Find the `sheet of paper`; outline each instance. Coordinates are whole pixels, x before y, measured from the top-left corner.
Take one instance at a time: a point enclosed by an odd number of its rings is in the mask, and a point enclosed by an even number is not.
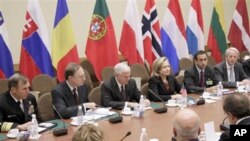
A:
[[[208,122],[204,124],[204,127],[205,131],[206,141],[218,141],[218,137],[217,139],[216,134],[214,126],[214,121],[210,121],[212,122]]]

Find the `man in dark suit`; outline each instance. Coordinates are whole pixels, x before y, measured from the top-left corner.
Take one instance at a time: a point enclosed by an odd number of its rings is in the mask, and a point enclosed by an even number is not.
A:
[[[214,86],[218,84],[218,80],[216,79],[215,74],[213,69],[207,65],[208,61],[207,59],[207,55],[205,51],[198,51],[194,56],[194,65],[189,69],[184,71],[184,82],[186,89],[188,93],[202,93],[205,89],[210,92],[211,92],[215,89],[217,88]]]
[[[135,107],[138,106],[138,101],[139,103],[141,93],[140,92],[137,87],[136,84],[135,80],[131,79],[130,78],[130,67],[124,63],[118,63],[114,68],[114,76],[112,77],[101,85],[101,91],[102,105],[106,107],[111,107],[114,109],[122,109],[124,106],[126,101],[127,102],[127,106],[131,107]],[[146,105],[149,105],[150,101],[146,100],[145,99]]]
[[[239,57],[239,52],[236,48],[232,47],[231,47],[227,49],[225,53],[225,61],[223,61],[217,65],[216,65],[214,69],[215,69],[216,76],[218,79],[218,81],[221,81],[224,87],[229,88],[236,88],[237,86],[238,85],[243,85],[248,82],[247,79],[248,77],[244,71],[241,64],[238,62],[237,61]],[[237,83],[238,81],[238,84]]]
[[[248,76],[249,78],[250,76],[250,56],[244,58],[248,58],[246,59],[242,62],[243,69],[244,71]]]
[[[231,94],[226,97],[223,104],[223,109],[226,114],[231,125],[250,125],[250,103],[249,99],[246,95],[237,93],[233,94]],[[230,134],[229,130],[228,130],[221,134],[220,141],[230,141]]]
[[[77,116],[78,108],[78,106],[83,106],[83,110],[84,112],[84,108],[95,108],[96,104],[88,101],[88,95],[89,91],[84,83],[85,79],[85,76],[83,68],[79,65],[75,63],[69,63],[66,68],[64,73],[65,77],[65,81],[57,85],[52,91],[52,103],[56,108],[60,114],[63,118],[67,119],[71,117]]]
[[[7,132],[11,129],[13,128],[17,128],[20,130],[27,130],[28,128],[31,124],[31,118],[32,120],[31,114],[36,114],[38,118],[37,105],[35,97],[31,94],[29,94],[29,89],[30,85],[28,79],[25,77],[19,74],[15,74],[9,78],[8,83],[9,90],[5,93],[0,95],[0,131],[3,132]]]

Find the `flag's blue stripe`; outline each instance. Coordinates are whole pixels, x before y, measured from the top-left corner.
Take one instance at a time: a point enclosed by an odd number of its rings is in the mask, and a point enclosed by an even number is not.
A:
[[[152,36],[152,41],[153,47],[157,53],[161,58],[162,55],[162,51],[161,46],[157,40],[156,41],[155,36]]]
[[[12,57],[10,52],[1,34],[0,37],[0,69],[2,70],[6,77],[9,77],[14,74],[14,70]]]
[[[189,52],[190,54],[194,55],[198,50],[198,40],[196,36],[191,30],[188,25],[186,31],[187,37],[187,41]]]
[[[28,38],[23,40],[22,43],[23,46],[26,50],[31,56],[38,67],[42,73],[50,75],[52,77],[54,76],[54,72],[53,70],[51,58],[47,49],[37,32],[35,32]]]
[[[165,55],[168,59],[172,69],[175,74],[177,74],[179,71],[179,60],[177,54],[176,49],[173,44],[170,38],[166,32],[161,27],[161,31],[162,47],[162,51],[163,55]]]
[[[66,16],[68,13],[68,9],[66,0],[58,0],[56,11],[55,19],[54,24],[54,28],[55,28],[62,18]]]

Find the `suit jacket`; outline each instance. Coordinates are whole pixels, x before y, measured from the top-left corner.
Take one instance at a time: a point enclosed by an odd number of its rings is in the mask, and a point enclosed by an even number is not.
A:
[[[149,89],[150,89],[156,94],[158,94],[159,98],[160,96],[162,100],[166,101],[170,99],[171,99],[171,94],[172,96],[175,92],[179,93],[181,89],[181,86],[175,78],[175,76],[171,75],[170,75],[166,77],[169,85],[169,90],[166,89],[162,80],[161,77],[157,76],[154,76],[149,79]],[[158,102],[161,101],[161,100],[152,94],[153,93],[148,92],[148,95],[150,100]]]
[[[114,76],[108,80],[104,82],[103,83],[101,86],[101,97],[102,105],[106,107],[111,107],[114,109],[121,109],[123,108],[125,104],[125,100],[124,100]],[[126,101],[132,102],[133,101],[139,102],[141,93],[137,88],[135,80],[131,79],[130,79],[127,85],[125,85],[126,99]]]
[[[31,118],[31,114],[35,113],[37,116],[38,117],[37,105],[35,97],[31,94],[28,94],[27,98],[23,100],[24,113],[20,107],[20,105],[14,100],[10,94],[10,92],[5,92],[7,93],[1,94],[0,99],[0,130],[1,132],[5,132],[11,129],[11,128],[15,128],[17,125],[27,123],[25,122],[31,121],[32,117]],[[33,110],[30,109],[33,104]]]
[[[230,141],[230,130],[226,130],[228,131],[223,132],[220,137],[220,140],[218,141]],[[250,125],[250,116],[246,118],[239,122],[237,125]]]
[[[248,76],[249,78],[250,76],[250,59],[248,59],[242,63],[242,66],[244,71]]]
[[[224,61],[216,65],[214,69],[215,69],[216,76],[219,82],[220,81],[221,81],[223,85],[223,87],[228,88],[234,88],[238,85],[237,84],[236,82],[228,82],[229,79],[228,78],[227,68],[226,65],[226,61]],[[241,81],[248,78],[248,77],[244,71],[241,64],[237,62],[234,65],[235,81]]]
[[[76,102],[73,94],[66,82],[67,81],[64,81],[56,86],[52,91],[51,93],[52,95],[52,104],[55,106],[59,113],[62,117],[63,118],[67,119],[71,117],[77,116],[78,108],[78,106]],[[89,92],[86,86],[84,85],[77,87],[77,90],[79,98],[79,105],[84,103],[87,102],[88,102],[88,94]],[[55,114],[58,118],[59,117],[56,112]]]
[[[199,78],[199,73],[195,65],[193,65],[190,69],[186,70],[185,69],[184,76],[184,84],[186,88],[188,94],[189,93],[201,93],[203,92],[205,88],[200,87]],[[204,72],[205,86],[208,87],[214,86],[218,84],[218,81],[215,75],[215,73],[213,69],[211,67],[207,66],[206,67]]]

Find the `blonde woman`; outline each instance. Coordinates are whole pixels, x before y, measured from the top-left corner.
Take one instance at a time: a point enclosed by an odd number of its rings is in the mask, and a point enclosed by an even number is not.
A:
[[[80,126],[77,130],[73,136],[72,141],[103,141],[103,133],[100,128],[92,124],[84,124]]]
[[[175,78],[175,76],[171,74],[171,71],[169,62],[167,58],[165,57],[161,57],[154,61],[153,65],[153,69],[151,77],[149,81],[149,89],[151,89],[154,93],[159,95],[164,101],[166,101],[170,99],[177,99],[181,97],[180,93],[179,95],[181,88],[181,86]],[[150,93],[148,93],[149,99],[152,101],[160,101],[157,97]]]

